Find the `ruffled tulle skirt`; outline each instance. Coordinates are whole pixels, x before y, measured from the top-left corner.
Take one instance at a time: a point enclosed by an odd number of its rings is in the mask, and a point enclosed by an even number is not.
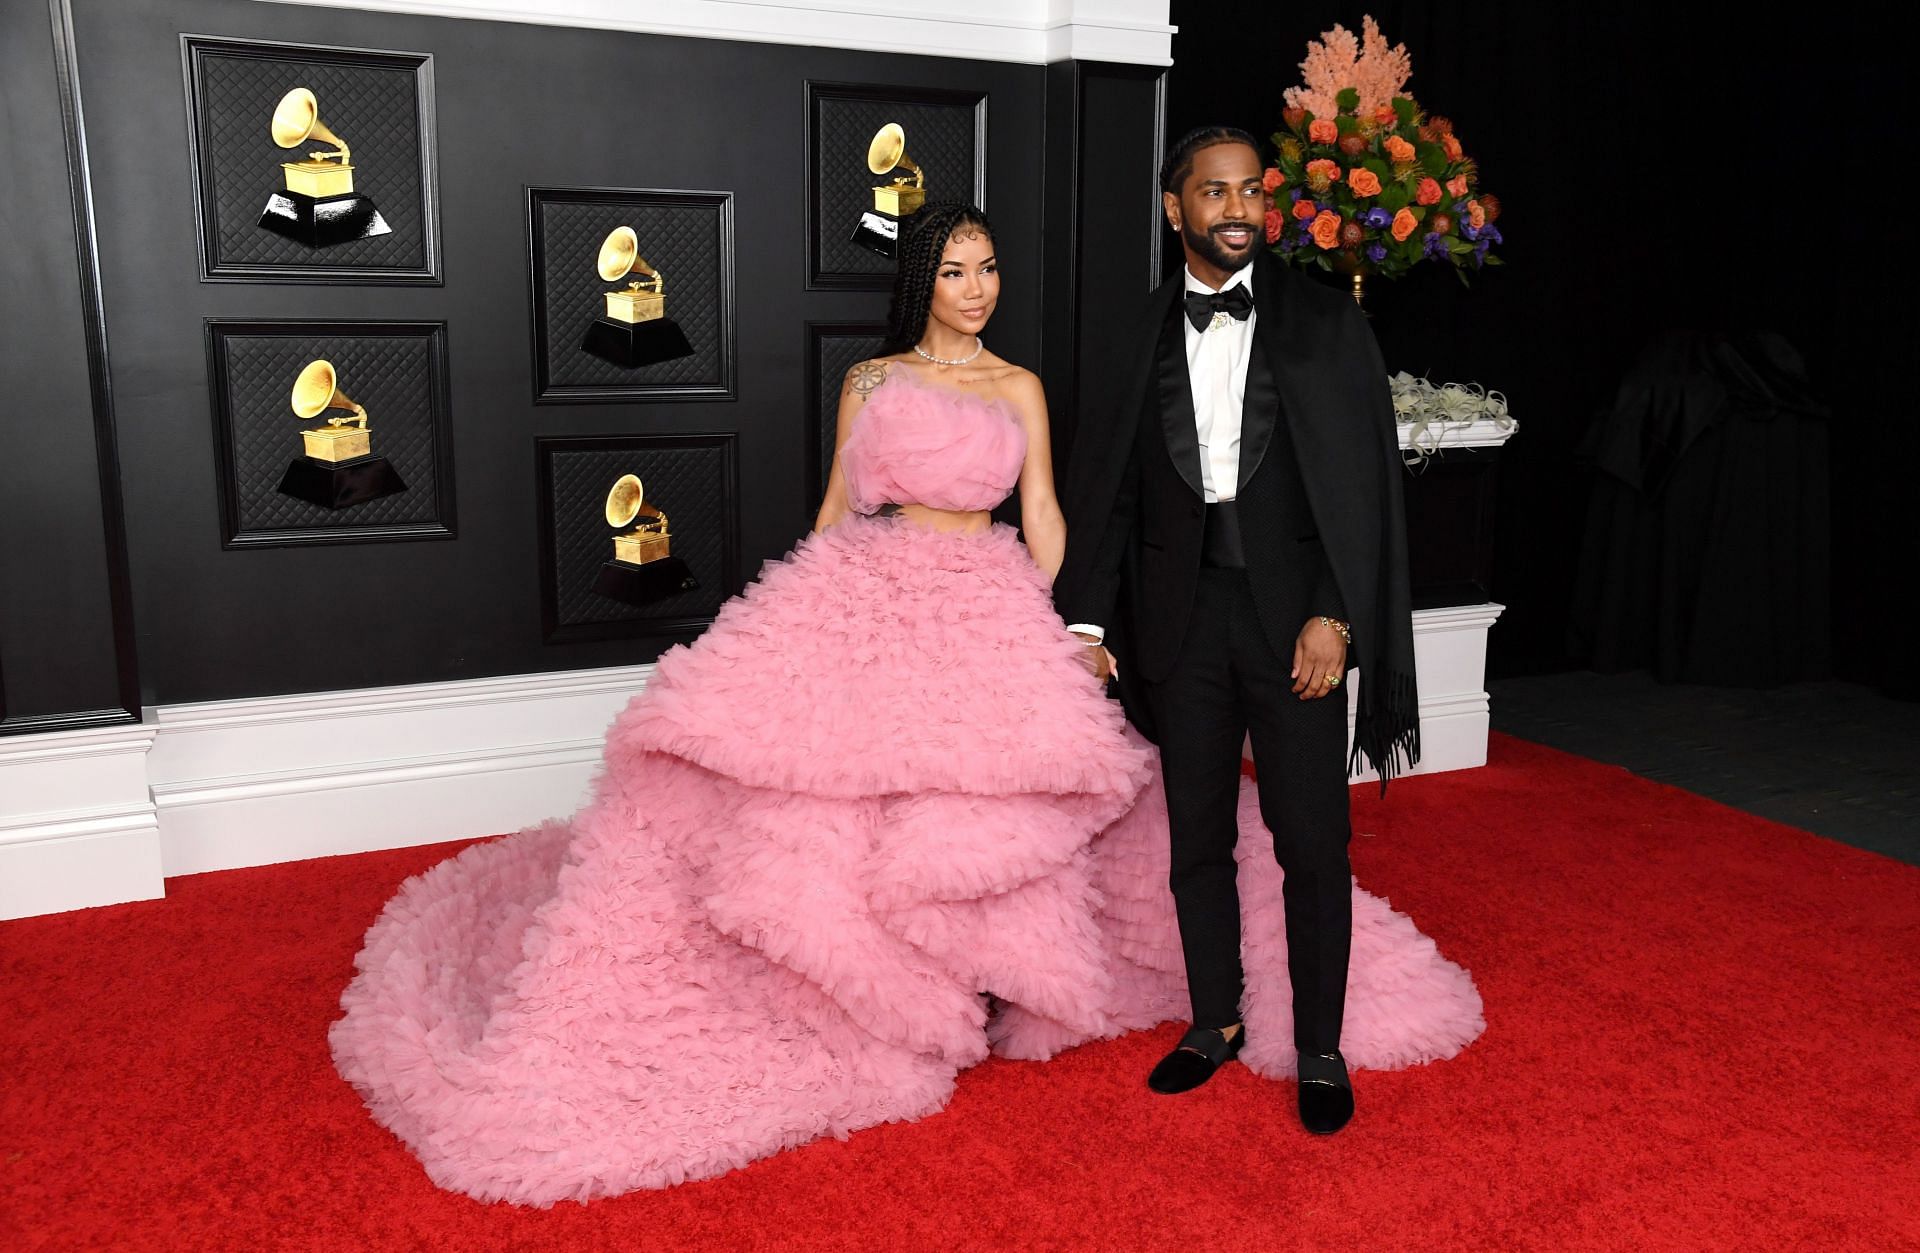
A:
[[[1027,1059],[1187,1014],[1156,757],[1102,694],[1052,608],[1046,581],[1009,528],[964,536],[859,516],[809,538],[728,605],[699,641],[664,654],[650,683],[612,726],[592,801],[572,818],[474,846],[407,882],[371,928],[330,1038],[337,1067],[443,1188],[539,1206],[710,1177],[786,1147],[940,1109],[961,1070],[993,1052]],[[1343,1050],[1356,1067],[1395,1067],[1452,1055],[1482,1031],[1481,1003],[1469,977],[1386,903],[1358,891]],[[1241,799],[1247,1062],[1262,1074],[1291,1074],[1293,1059],[1279,871],[1250,793]]]

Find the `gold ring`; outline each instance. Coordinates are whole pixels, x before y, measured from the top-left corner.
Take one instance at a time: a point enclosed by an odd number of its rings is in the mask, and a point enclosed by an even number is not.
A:
[[[1327,686],[1331,688],[1340,686],[1343,678],[1337,674],[1329,674],[1326,678]]]

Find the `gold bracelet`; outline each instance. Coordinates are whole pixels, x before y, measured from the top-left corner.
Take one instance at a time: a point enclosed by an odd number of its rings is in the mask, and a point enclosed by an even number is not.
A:
[[[1320,622],[1337,632],[1346,644],[1351,645],[1351,637],[1349,624],[1327,616],[1320,616]]]

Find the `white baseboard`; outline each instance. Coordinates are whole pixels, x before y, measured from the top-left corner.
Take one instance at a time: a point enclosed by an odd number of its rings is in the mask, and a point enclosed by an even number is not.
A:
[[[0,739],[0,919],[162,896],[162,877],[423,844],[510,831],[574,811],[587,797],[609,723],[648,679],[649,665],[153,708],[140,726]],[[1484,682],[1487,635],[1503,606],[1488,604],[1416,612],[1414,626],[1421,695],[1423,775],[1484,765],[1490,708]]]
[[[150,714],[158,732],[149,767],[164,867],[168,876],[496,834],[574,811],[586,796],[608,723],[647,681],[650,665],[158,708]]]
[[[0,920],[100,905],[156,898],[164,895],[158,829],[146,777],[146,760],[155,735],[152,726],[135,725],[0,738]]]

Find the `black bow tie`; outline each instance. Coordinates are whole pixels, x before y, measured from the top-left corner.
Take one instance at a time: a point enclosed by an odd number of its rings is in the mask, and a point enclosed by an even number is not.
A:
[[[1239,321],[1247,320],[1255,304],[1244,286],[1236,285],[1221,292],[1212,293],[1188,292],[1185,296],[1185,308],[1187,316],[1196,330],[1205,330],[1217,313],[1226,312]]]

